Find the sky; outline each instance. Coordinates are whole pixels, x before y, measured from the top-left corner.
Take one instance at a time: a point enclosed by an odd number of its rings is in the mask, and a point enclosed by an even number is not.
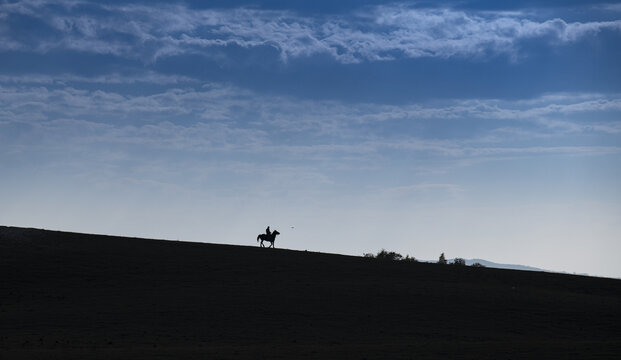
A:
[[[422,259],[464,257],[621,278],[621,62],[621,3],[592,1],[314,1],[130,1],[0,1],[0,224],[105,234],[256,246],[256,236],[268,226],[281,232],[276,247],[356,255],[385,249]]]

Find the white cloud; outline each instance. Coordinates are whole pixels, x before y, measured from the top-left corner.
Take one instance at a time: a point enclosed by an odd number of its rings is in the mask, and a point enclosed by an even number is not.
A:
[[[600,112],[621,112],[621,98],[617,95],[587,94],[568,94],[548,95],[528,101],[520,100],[516,101],[489,99],[459,100],[401,105],[386,105],[370,103],[347,104],[335,101],[322,101],[302,100],[286,96],[264,95],[232,86],[213,83],[206,84],[201,87],[170,88],[150,95],[127,95],[110,91],[79,89],[79,83],[131,84],[141,82],[160,84],[195,84],[196,82],[184,77],[148,73],[147,75],[122,76],[118,74],[102,75],[91,77],[68,75],[33,75],[11,76],[0,75],[0,103],[5,111],[13,111],[27,117],[33,110],[44,109],[70,117],[108,112],[112,115],[147,113],[156,118],[174,115],[192,115],[195,119],[214,120],[234,120],[240,116],[235,110],[253,114],[257,124],[266,124],[281,130],[294,131],[319,131],[327,133],[338,129],[343,125],[348,126],[398,120],[449,119],[475,120],[480,119],[539,121],[553,117]],[[247,119],[251,125],[254,119]],[[598,125],[592,122],[587,125]]]
[[[72,82],[77,83],[110,84],[132,84],[141,83],[163,85],[168,85],[184,83],[196,83],[197,80],[184,76],[178,75],[170,75],[162,74],[151,71],[145,71],[147,72],[128,74],[112,73],[103,75],[91,76],[92,77],[69,74],[61,74],[57,75],[43,74],[11,75],[0,75],[0,84],[5,83],[42,84],[64,84]]]
[[[500,155],[523,154],[559,154],[582,155],[598,155],[617,154],[621,153],[621,147],[617,146],[537,146],[533,146],[529,147],[502,147],[494,148],[490,147],[482,148],[470,148],[466,149],[469,154],[477,156],[488,155]]]
[[[606,4],[595,7],[601,9],[608,11],[610,11],[621,12],[621,4],[615,3],[617,4]]]
[[[73,145],[102,144],[205,153],[212,152],[235,154],[245,157],[259,154],[284,163],[306,161],[353,167],[372,167],[388,153],[419,154],[451,159],[527,156],[544,153],[592,155],[618,153],[618,146],[583,146],[578,139],[587,136],[615,137],[621,134],[621,119],[602,120],[599,114],[605,112],[608,117],[621,113],[621,100],[618,96],[594,94],[549,94],[537,99],[514,101],[488,99],[472,100],[458,100],[397,106],[367,103],[351,104],[329,101],[302,100],[290,97],[260,94],[228,85],[206,84],[201,87],[172,88],[147,95],[133,95],[109,91],[81,89],[77,83],[130,81],[134,79],[102,75],[92,78],[61,76],[26,75],[21,78],[0,77],[0,125],[7,129],[13,124],[24,124],[19,140],[7,138],[5,143],[22,146],[24,141],[36,141],[46,146],[82,148]],[[487,123],[476,135],[434,138],[417,131],[431,125],[436,121],[449,121],[455,126]],[[414,124],[410,131],[377,131],[392,122]],[[151,74],[152,81],[174,82],[178,79]]]
[[[377,6],[345,15],[319,16],[305,16],[287,11],[251,9],[194,9],[180,5],[147,5],[98,6],[106,12],[95,16],[89,13],[80,12],[79,1],[61,2],[61,9],[49,6],[52,2],[38,1],[0,4],[0,13],[4,17],[19,14],[39,19],[57,32],[60,40],[30,38],[28,44],[9,39],[18,29],[0,28],[0,38],[4,38],[2,50],[7,51],[20,48],[43,53],[57,48],[127,57],[139,57],[148,62],[163,56],[191,53],[210,55],[212,48],[235,45],[243,48],[271,47],[277,50],[283,60],[320,54],[326,54],[343,63],[389,60],[400,57],[447,57],[481,56],[489,53],[515,56],[520,52],[519,41],[537,38],[547,38],[556,43],[572,42],[606,29],[616,31],[621,30],[621,20],[608,21],[570,22],[558,18],[542,21],[531,19],[525,14],[501,12],[470,12],[447,9],[412,8],[405,5]]]
[[[432,192],[443,192],[453,196],[458,196],[466,190],[461,186],[456,184],[436,183],[421,183],[419,184],[415,184],[403,186],[392,187],[381,189],[380,193],[384,196],[399,197],[415,194],[424,194]]]

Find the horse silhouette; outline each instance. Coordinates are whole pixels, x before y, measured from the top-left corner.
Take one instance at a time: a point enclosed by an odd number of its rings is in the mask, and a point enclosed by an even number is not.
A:
[[[257,237],[257,241],[258,243],[260,239],[260,247],[264,247],[266,246],[262,243],[265,241],[269,242],[272,244],[268,247],[270,247],[274,248],[274,244],[276,237],[276,236],[280,234],[277,230],[273,230],[270,235],[266,234],[259,234]]]

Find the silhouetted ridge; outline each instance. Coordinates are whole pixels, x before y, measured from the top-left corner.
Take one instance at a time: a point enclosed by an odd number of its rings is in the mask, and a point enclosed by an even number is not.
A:
[[[189,358],[352,358],[480,358],[614,358],[621,349],[621,280],[558,274],[420,263],[413,261],[382,261],[378,259],[257,247],[251,235],[248,240],[252,247],[143,239],[0,227],[0,357],[5,358]]]

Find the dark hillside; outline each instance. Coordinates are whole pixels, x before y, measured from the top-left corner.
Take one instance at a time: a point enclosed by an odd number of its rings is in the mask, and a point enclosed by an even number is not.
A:
[[[318,358],[360,359],[463,358],[492,359],[527,358],[617,358],[621,352],[621,280],[547,273],[386,261],[356,257],[265,248],[126,238],[4,227],[0,227],[0,359],[103,359],[120,358],[273,359]]]

